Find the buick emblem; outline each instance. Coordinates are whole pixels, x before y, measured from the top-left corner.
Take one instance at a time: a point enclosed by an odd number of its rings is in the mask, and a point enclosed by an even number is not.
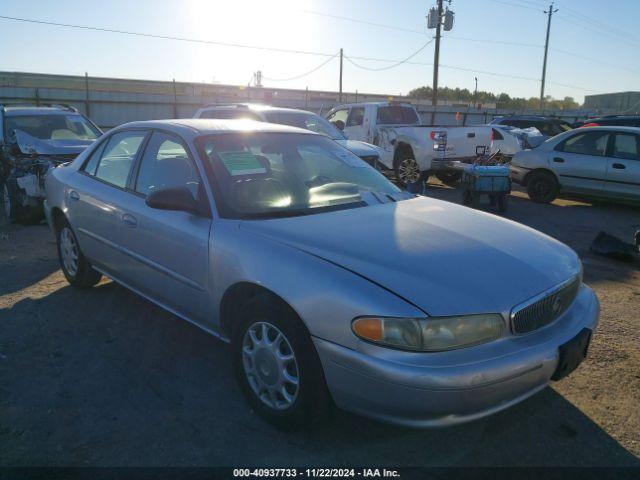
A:
[[[552,309],[553,315],[556,315],[561,311],[563,303],[561,296],[557,296],[554,300],[552,305]]]

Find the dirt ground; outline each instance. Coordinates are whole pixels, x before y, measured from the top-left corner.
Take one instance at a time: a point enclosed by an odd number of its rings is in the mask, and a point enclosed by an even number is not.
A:
[[[506,217],[542,231],[570,245],[582,256],[586,282],[596,290],[602,309],[600,325],[595,334],[588,358],[575,373],[509,410],[466,425],[437,430],[416,430],[392,427],[337,411],[317,428],[295,433],[283,433],[262,422],[247,406],[233,382],[226,345],[107,280],[87,292],[70,289],[58,268],[54,240],[46,226],[10,226],[7,239],[0,239],[0,466],[344,466],[363,465],[390,466],[462,466],[485,465],[516,466],[640,466],[640,262],[627,264],[590,254],[589,245],[600,229],[630,240],[633,225],[640,224],[640,209],[622,206],[561,199],[550,205],[535,205],[522,192],[513,192]],[[459,203],[462,192],[435,183],[428,188],[427,195]]]

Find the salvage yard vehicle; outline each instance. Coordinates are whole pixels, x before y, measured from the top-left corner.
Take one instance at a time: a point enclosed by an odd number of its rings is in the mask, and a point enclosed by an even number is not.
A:
[[[599,315],[599,303],[593,291],[582,282],[582,265],[574,250],[528,227],[465,207],[403,192],[380,173],[326,136],[293,127],[243,120],[189,120],[132,122],[113,129],[68,166],[54,169],[47,177],[46,215],[56,236],[61,268],[70,284],[81,289],[95,285],[103,274],[178,316],[231,344],[230,355],[239,385],[254,410],[281,427],[308,426],[332,401],[341,408],[395,424],[428,427],[466,422],[502,410],[530,396],[573,371],[584,358]]]
[[[567,193],[634,203],[640,202],[640,128],[628,127],[590,127],[566,132],[548,140],[536,148],[517,153],[510,164],[511,176],[512,180],[527,188],[527,192],[532,201],[539,203],[549,203],[562,193]]]
[[[379,147],[362,141],[348,139],[341,131],[322,117],[312,112],[302,110],[269,106],[265,105],[236,103],[237,104],[213,104],[207,105],[197,110],[193,118],[222,119],[248,119],[291,126],[313,131],[324,135],[332,139],[355,154],[363,160],[373,166],[378,167],[382,151]]]
[[[538,115],[511,115],[507,116],[500,116],[493,119],[489,125],[501,125],[515,127],[523,130],[533,128],[537,129],[541,134],[540,141],[532,144],[533,147],[554,136],[572,129],[572,125],[568,122],[557,118]]]
[[[367,102],[341,105],[333,108],[327,115],[327,119],[345,132],[348,138],[371,142],[381,147],[383,151],[380,162],[388,169],[394,171],[397,182],[402,186],[415,183],[421,180],[426,181],[430,175],[434,174],[445,183],[452,183],[458,181],[462,174],[462,162],[470,161],[479,155],[490,154],[500,150],[505,157],[509,158],[523,147],[520,141],[508,132],[487,126],[433,126],[421,125],[420,117],[415,107],[409,104],[400,104],[384,102]]]
[[[66,105],[49,105],[45,106],[23,105],[0,105],[0,184],[6,218],[12,218],[25,223],[37,222],[43,219],[42,204],[45,196],[44,189],[44,179],[50,168],[71,161],[98,137],[102,134],[99,128],[74,108]]]
[[[602,117],[587,119],[581,122],[574,123],[574,127],[578,128],[583,127],[606,126],[617,126],[640,127],[640,115],[608,115]]]

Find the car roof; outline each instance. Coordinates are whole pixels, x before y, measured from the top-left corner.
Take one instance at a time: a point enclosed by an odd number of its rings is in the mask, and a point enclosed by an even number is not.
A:
[[[385,102],[357,102],[359,103],[354,103],[340,104],[333,107],[332,110],[335,110],[345,108],[369,106],[386,106],[409,107],[414,107],[414,105],[407,103]]]
[[[168,120],[154,120],[130,122],[117,127],[112,131],[138,128],[143,129],[161,129],[173,131],[187,137],[193,138],[202,135],[230,132],[262,132],[285,133],[300,133],[314,135],[318,135],[314,132],[296,127],[244,119],[170,119]]]
[[[571,130],[568,132],[577,132],[582,130],[587,131],[619,131],[640,134],[640,127],[622,126],[616,126],[612,125],[610,126],[602,126],[584,127],[580,127],[576,129]]]
[[[315,113],[307,110],[281,107],[261,104],[245,103],[235,103],[233,104],[211,104],[203,106],[199,111],[234,109],[244,109],[261,112],[274,111],[292,112],[297,113],[312,114],[316,115]]]
[[[18,106],[4,105],[4,112],[7,117],[25,115],[53,115],[57,114],[62,115],[79,115],[79,112],[66,107],[44,106],[26,106],[22,105]]]

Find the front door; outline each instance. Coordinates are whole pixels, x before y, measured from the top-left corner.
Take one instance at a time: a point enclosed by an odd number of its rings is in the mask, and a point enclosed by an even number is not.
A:
[[[130,261],[123,273],[127,282],[133,287],[179,313],[199,323],[207,323],[211,313],[208,294],[209,280],[209,238],[211,219],[209,214],[154,209],[147,206],[145,200],[147,195],[157,189],[177,187],[187,187],[196,200],[207,204],[204,210],[210,213],[200,175],[185,143],[175,135],[158,131],[154,131],[144,151],[131,184],[135,194],[123,210],[121,220],[121,244]]]
[[[629,133],[617,132],[610,143],[611,147],[607,162],[606,180],[604,190],[607,195],[625,200],[640,201],[640,135]]]
[[[610,134],[608,131],[597,130],[593,131],[585,130],[571,136],[562,142],[550,153],[549,166],[557,175],[563,190],[586,194],[601,194],[603,189],[606,176],[607,163],[605,155]]]
[[[345,129],[345,133],[349,139],[367,142],[372,142],[369,133],[369,126],[367,122],[365,122],[365,107],[352,107],[347,118]]]

